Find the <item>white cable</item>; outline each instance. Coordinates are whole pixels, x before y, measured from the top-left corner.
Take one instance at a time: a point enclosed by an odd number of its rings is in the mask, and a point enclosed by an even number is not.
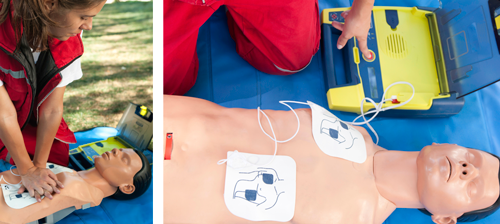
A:
[[[377,104],[370,98],[365,97],[361,102],[360,108],[361,112],[361,114],[353,120],[354,121],[349,124],[356,125],[361,125],[369,123],[369,122],[375,118],[375,117],[380,111],[384,111],[396,108],[402,106],[406,104],[412,100],[415,94],[415,90],[413,86],[413,85],[408,82],[403,81],[397,82],[393,83],[386,88],[382,97],[382,100],[385,96],[388,90],[389,89],[393,86],[399,84],[404,84],[409,85],[412,89],[412,96],[407,100],[399,104],[391,106],[384,108],[382,108],[384,102],[389,101],[391,101],[391,99],[384,100]],[[374,106],[376,110],[367,112],[368,113],[364,113],[363,109],[364,101],[367,100],[371,102]],[[366,120],[362,122],[355,123],[355,121],[361,117],[363,117],[366,115],[371,114],[375,112],[375,115],[367,121]]]
[[[18,167],[14,165],[10,167],[10,172],[15,176],[22,176],[18,174],[16,174],[12,171],[13,167],[17,167],[16,168]]]
[[[294,135],[288,139],[280,141],[281,140],[277,140],[276,135],[272,126],[272,124],[267,114],[258,107],[257,109],[258,117],[257,115],[259,125],[263,133],[269,137],[270,139],[274,141],[275,145],[275,150],[272,158],[269,162],[262,166],[266,166],[273,162],[275,157],[277,153],[277,144],[280,143],[285,143],[293,139],[298,133],[300,129],[300,120],[298,116],[292,107],[287,104],[288,103],[294,103],[308,105],[307,103],[295,101],[280,101],[278,102],[288,107],[293,112],[297,119],[298,124],[297,129]],[[260,121],[260,113],[262,113],[266,118],[271,129],[272,135],[274,136],[271,136],[264,130]],[[220,160],[216,164],[221,165],[225,163],[238,153],[237,149],[229,158]],[[255,165],[257,164],[252,164]]]
[[[378,135],[371,125],[368,123],[370,122],[377,116],[379,112],[388,110],[396,108],[402,106],[406,104],[412,100],[415,94],[415,89],[413,85],[411,83],[403,81],[399,81],[401,82],[397,82],[393,83],[386,88],[382,97],[382,101],[377,104],[370,98],[365,97],[361,102],[360,108],[361,114],[352,121],[354,122],[345,122],[353,125],[357,125],[357,126],[361,125],[366,124],[368,127],[374,134],[376,138],[376,143],[378,146],[379,139]],[[395,85],[399,85],[397,84],[404,84],[409,85],[412,89],[412,93],[411,97],[407,100],[399,104],[391,106],[385,108],[381,108],[386,101],[390,101],[390,99],[385,99],[385,96],[388,90]],[[364,113],[363,107],[365,99],[369,101],[374,105],[375,109],[366,113]],[[369,120],[368,119],[367,121],[365,116],[374,113],[375,113]],[[363,117],[364,121],[365,122],[355,122],[361,117]]]
[[[275,143],[275,149],[274,154],[272,158],[265,166],[269,165],[274,159],[276,155],[277,151],[277,143],[285,143],[295,138],[298,133],[300,129],[300,120],[297,114],[292,107],[287,104],[288,103],[294,103],[308,105],[310,104],[302,102],[294,101],[288,101],[284,100],[286,101],[280,101],[278,102],[288,107],[293,112],[297,119],[298,124],[297,127],[295,134],[286,140],[281,140],[283,141],[277,140],[277,139],[271,123],[270,120],[263,110],[261,110],[259,106],[257,109],[258,115],[258,122],[261,129],[263,133],[273,140]],[[272,137],[264,130],[260,121],[260,113],[261,113],[265,116],[268,121],[273,137]]]
[[[3,180],[5,182],[9,185],[16,185],[21,183],[23,181],[20,181],[20,182],[16,184],[12,184],[7,181],[2,174],[0,177],[0,182]],[[10,172],[15,176],[21,176],[17,174],[16,174],[12,171],[13,167],[14,167],[16,166],[11,166],[10,168]]]
[[[272,139],[273,139],[275,145],[275,149],[274,154],[272,158],[269,162],[264,165],[265,166],[269,165],[273,161],[275,157],[277,152],[277,148],[278,140],[276,140],[276,135],[274,131],[271,123],[269,118],[268,117],[264,112],[260,110],[260,107],[257,108],[258,114],[259,124],[262,131]],[[269,124],[274,138],[272,138],[264,131],[260,122],[260,115],[259,111],[262,112],[268,121]],[[285,141],[285,142],[290,140],[298,133],[294,133],[296,134],[291,138]],[[300,126],[300,123],[299,124]]]
[[[403,81],[393,83],[386,88],[382,97],[382,101],[377,104],[371,98],[365,97],[361,102],[360,109],[362,113],[351,122],[344,122],[349,124],[359,126],[365,124],[367,125],[369,129],[373,132],[376,138],[376,144],[378,145],[379,138],[377,133],[374,129],[369,123],[382,111],[393,109],[404,105],[411,101],[415,94],[415,89],[411,83]],[[300,120],[297,114],[292,107],[286,103],[294,103],[308,105],[310,104],[302,102],[294,101],[289,101],[285,100],[278,102],[288,107],[293,112],[297,119],[298,124],[297,129],[294,135],[289,138],[285,140],[277,140],[272,124],[269,118],[264,111],[262,111],[259,106],[257,109],[258,116],[257,116],[259,125],[263,133],[275,142],[275,150],[272,158],[265,166],[269,165],[274,159],[277,153],[277,143],[285,143],[295,138],[298,133],[300,129]],[[392,99],[385,99],[385,95],[390,88],[399,84],[404,84],[409,85],[412,89],[412,94],[410,98],[402,103],[384,108],[382,108],[384,103]],[[262,113],[266,118],[270,127],[273,136],[271,136],[264,130],[260,121],[260,113]],[[365,99],[374,105],[375,110],[365,113],[363,109]],[[238,153],[237,149],[229,158],[225,159],[219,160],[217,164],[221,165],[225,163]],[[366,120],[365,115],[374,114],[370,119]],[[361,116],[364,121],[362,122],[356,122]]]
[[[268,136],[272,140],[277,142],[278,143],[285,143],[291,140],[297,135],[300,128],[300,121],[297,114],[296,113],[292,107],[287,104],[288,103],[294,103],[308,105],[307,103],[295,101],[291,101],[283,100],[285,101],[280,101],[278,102],[288,107],[293,112],[297,119],[298,125],[297,129],[294,135],[288,139],[286,140],[280,141],[275,138],[277,137],[272,138],[269,134],[265,132],[261,124],[260,119],[260,113],[264,114],[266,117],[271,127],[271,131],[272,130],[272,126],[267,116],[260,108],[260,107],[257,108],[258,114],[258,122],[260,127],[264,134]]]

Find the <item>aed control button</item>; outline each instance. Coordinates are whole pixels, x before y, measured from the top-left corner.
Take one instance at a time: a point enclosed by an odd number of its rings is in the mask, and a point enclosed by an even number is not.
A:
[[[375,53],[371,50],[369,50],[370,54],[369,58],[366,58],[364,55],[362,56],[365,61],[369,62],[373,62],[375,59]]]

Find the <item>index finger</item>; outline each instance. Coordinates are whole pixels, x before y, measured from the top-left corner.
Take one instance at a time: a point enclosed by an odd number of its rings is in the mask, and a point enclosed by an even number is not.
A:
[[[38,201],[36,202],[41,202],[41,197],[39,193],[35,193],[35,199]]]
[[[52,194],[47,191],[44,192],[45,197],[50,199],[51,201],[53,198]]]
[[[46,192],[53,193],[54,191],[53,187],[48,183],[45,183],[41,185],[41,186],[45,193]],[[55,186],[55,183],[54,184]]]
[[[35,191],[33,187],[29,188],[28,186],[27,189],[31,197],[34,197],[35,195]]]
[[[342,32],[342,33],[339,38],[337,42],[337,47],[339,50],[343,48],[345,46],[347,42],[347,41],[353,36],[349,37],[344,33],[346,32]]]
[[[34,189],[34,195],[39,194],[37,195],[42,195],[44,194],[44,190],[42,186],[36,186]]]
[[[345,25],[337,21],[332,21],[332,26],[337,29],[341,31],[343,31],[344,26]]]
[[[57,187],[57,182],[53,180],[50,180],[52,181],[47,184],[49,184],[51,188],[51,192],[60,193]]]
[[[27,188],[23,185],[21,185],[21,186],[17,192],[17,194],[20,194],[24,193],[24,192],[26,189]]]
[[[358,37],[358,40],[359,48],[362,53],[365,57],[367,59],[371,59],[371,57],[372,57],[370,52],[367,46],[367,40],[365,38],[359,39]]]
[[[55,188],[57,183],[56,184],[57,178],[56,179],[52,178],[49,174],[49,178],[46,178],[45,180],[47,184],[54,188]]]
[[[47,169],[47,173],[50,178],[54,180],[58,180],[57,176],[51,171],[52,170]]]
[[[62,188],[60,189],[64,188],[64,185],[62,184],[63,183],[58,180],[56,180],[56,181],[58,188]],[[61,193],[59,192],[58,192],[56,193]]]
[[[58,180],[56,175],[51,171],[49,169],[50,173],[49,171],[49,177],[51,177],[54,182],[54,185],[51,184],[54,189],[54,190],[56,193],[60,193],[58,189],[56,188],[62,188],[60,189],[64,188],[64,185]]]

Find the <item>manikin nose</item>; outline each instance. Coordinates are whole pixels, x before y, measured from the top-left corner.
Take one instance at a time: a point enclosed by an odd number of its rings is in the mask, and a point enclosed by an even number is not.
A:
[[[463,179],[468,179],[476,177],[478,172],[477,173],[477,169],[472,164],[467,162],[462,161],[458,163],[460,164],[459,170],[461,173],[460,172],[460,177]]]
[[[112,152],[114,155],[118,155],[120,151],[121,152],[122,151],[116,148],[115,147],[112,151]]]

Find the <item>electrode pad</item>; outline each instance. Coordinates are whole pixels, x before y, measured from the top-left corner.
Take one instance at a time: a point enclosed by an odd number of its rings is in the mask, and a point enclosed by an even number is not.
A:
[[[22,194],[18,194],[17,192],[21,186],[21,184],[1,184],[1,186],[5,202],[10,207],[16,209],[20,209],[28,206],[33,204],[37,202],[35,198],[30,196],[28,192],[23,192]],[[47,163],[46,168],[50,169],[55,175],[62,172],[73,172],[74,170],[65,167],[50,163]],[[41,199],[45,198],[42,194]]]
[[[278,221],[285,222],[291,220],[294,215],[296,188],[296,163],[291,157],[278,155],[274,157],[271,155],[263,155],[235,152],[227,152],[226,178],[225,176],[224,201],[230,213],[242,218],[253,221]],[[237,163],[243,166],[235,166],[231,159],[238,159]]]
[[[363,163],[367,157],[366,147],[364,139],[361,133],[350,125],[342,121],[334,115],[324,108],[312,102],[307,101],[312,111],[312,130],[314,139],[319,148],[327,155],[344,159],[358,163]]]

